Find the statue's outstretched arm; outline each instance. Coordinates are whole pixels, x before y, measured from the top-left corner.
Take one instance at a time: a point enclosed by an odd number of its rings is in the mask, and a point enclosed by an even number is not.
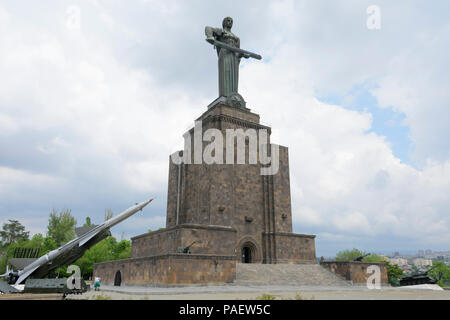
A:
[[[207,38],[206,40],[212,44],[215,37],[223,35],[222,34],[222,29],[218,28],[215,28],[207,26],[205,28],[205,34]]]
[[[245,53],[236,53],[237,56],[240,60],[243,57],[247,59],[250,58],[250,55]],[[239,48],[240,48],[240,40],[241,39],[237,38],[237,42],[236,47]]]

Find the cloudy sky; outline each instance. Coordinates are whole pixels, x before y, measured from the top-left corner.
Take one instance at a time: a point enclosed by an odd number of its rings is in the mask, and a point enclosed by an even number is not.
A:
[[[111,230],[116,236],[127,238],[165,225],[169,154],[182,148],[182,134],[217,96],[217,57],[211,46],[204,40],[204,26],[219,26],[226,15],[234,18],[233,32],[241,38],[241,47],[262,54],[263,61],[246,60],[241,63],[240,90],[250,108],[261,116],[262,122],[273,127],[272,141],[289,147],[291,188],[294,232],[316,234],[317,255],[333,256],[338,250],[356,247],[371,252],[414,251],[418,249],[449,250],[450,236],[450,54],[450,3],[446,1],[368,1],[362,0],[316,1],[173,1],[140,0],[130,1],[38,1],[7,0],[0,3],[0,224],[16,218],[33,234],[39,232],[45,234],[49,212],[53,209],[70,208],[80,225],[88,215],[96,223],[102,222],[107,207],[117,213],[151,196],[158,197],[145,210]],[[380,29],[369,29],[367,7],[377,5],[380,10]]]

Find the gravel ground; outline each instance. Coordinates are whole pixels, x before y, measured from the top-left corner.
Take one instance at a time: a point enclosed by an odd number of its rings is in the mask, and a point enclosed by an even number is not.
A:
[[[246,286],[225,285],[221,286],[208,286],[186,287],[171,288],[151,287],[133,287],[135,286],[124,287],[102,286],[102,290],[98,291],[92,290],[81,295],[68,295],[67,299],[106,300],[211,300],[235,300],[256,299],[263,294],[269,294],[276,297],[276,299],[299,299],[330,300],[450,300],[450,290],[434,290],[438,288],[431,286],[410,286],[410,288],[394,288],[388,287],[377,290],[370,290],[364,287],[303,287],[281,286]]]

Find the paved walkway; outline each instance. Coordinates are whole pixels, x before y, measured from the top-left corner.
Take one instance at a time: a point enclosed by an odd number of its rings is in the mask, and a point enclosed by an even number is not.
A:
[[[69,295],[68,299],[100,299],[127,300],[131,299],[142,300],[176,300],[180,299],[187,300],[222,300],[255,299],[260,298],[264,294],[274,295],[276,299],[299,299],[332,300],[436,300],[450,300],[450,291],[446,290],[433,290],[418,286],[409,286],[412,288],[399,288],[387,287],[377,290],[370,290],[365,287],[336,287],[290,286],[255,286],[223,285],[213,286],[209,286],[196,286],[164,288],[160,287],[141,287],[129,286],[123,287],[103,286],[101,291],[90,291],[81,295]]]

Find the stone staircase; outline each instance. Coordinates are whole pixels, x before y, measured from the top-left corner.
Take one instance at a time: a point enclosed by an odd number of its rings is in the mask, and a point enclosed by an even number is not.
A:
[[[240,285],[280,285],[303,286],[352,286],[351,282],[346,280],[317,264],[253,264],[237,263],[236,268],[236,277],[235,284]]]

